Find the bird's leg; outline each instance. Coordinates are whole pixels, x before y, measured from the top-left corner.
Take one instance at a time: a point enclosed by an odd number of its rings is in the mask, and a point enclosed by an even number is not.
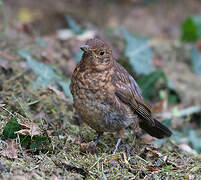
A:
[[[124,136],[124,129],[121,129],[118,133],[118,135],[119,137],[115,146],[115,148],[113,152],[114,155],[118,149],[119,146],[121,142],[121,140]]]
[[[95,146],[98,144],[99,140],[103,133],[98,133],[98,135],[94,143]]]
[[[80,117],[76,111],[74,111],[72,116],[71,123],[75,125],[80,126],[82,125],[83,121]]]
[[[121,142],[121,138],[118,138],[117,143],[116,142],[115,148],[113,152],[113,154],[115,154],[117,150],[119,145]]]

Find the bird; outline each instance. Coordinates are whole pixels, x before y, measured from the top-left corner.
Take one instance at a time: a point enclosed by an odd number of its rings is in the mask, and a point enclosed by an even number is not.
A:
[[[113,56],[111,48],[102,40],[96,38],[92,39],[88,39],[84,45],[80,46],[80,48],[83,52],[81,60],[76,66],[71,78],[70,88],[73,98],[73,105],[76,113],[80,119],[96,131],[98,135],[94,143],[97,145],[101,136],[102,136],[104,132],[116,132],[118,136],[118,139],[113,152],[115,154],[124,136],[124,130],[130,126],[134,131],[139,127],[152,136],[160,139],[166,137],[170,137],[172,134],[171,130],[154,118],[151,109],[151,105],[145,102],[140,88],[134,79],[123,66],[121,66]]]

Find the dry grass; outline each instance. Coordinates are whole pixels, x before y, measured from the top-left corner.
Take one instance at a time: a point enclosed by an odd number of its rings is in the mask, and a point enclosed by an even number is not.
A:
[[[95,139],[96,135],[94,131],[85,125],[80,127],[73,125],[70,119],[72,112],[72,105],[68,99],[64,99],[60,96],[50,90],[41,90],[33,91],[29,83],[33,80],[34,76],[31,72],[26,72],[15,63],[12,65],[14,73],[5,80],[5,76],[1,74],[0,79],[7,83],[3,83],[3,89],[0,93],[1,98],[0,103],[5,103],[4,109],[0,108],[1,125],[1,133],[6,123],[15,115],[19,121],[25,120],[38,124],[44,136],[48,135],[49,141],[32,151],[27,148],[21,147],[19,138],[14,139],[18,146],[18,158],[14,159],[10,159],[1,155],[0,168],[1,174],[1,178],[6,179],[54,179],[57,177],[60,179],[199,179],[201,174],[201,169],[200,165],[201,157],[197,155],[188,154],[181,151],[175,143],[168,139],[165,144],[159,146],[154,143],[148,143],[144,140],[135,138],[131,131],[126,131],[126,140],[120,148],[118,154],[112,155],[116,139],[113,134],[106,134],[101,140],[97,148],[97,153],[93,154],[80,151],[80,146]],[[1,140],[0,150],[5,149],[5,142]]]

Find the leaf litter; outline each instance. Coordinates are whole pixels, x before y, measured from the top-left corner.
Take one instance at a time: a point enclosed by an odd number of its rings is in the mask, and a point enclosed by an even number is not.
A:
[[[3,98],[1,103],[5,105],[1,106],[8,111],[1,109],[1,117],[7,121],[9,116],[12,120],[12,114],[16,112],[22,115],[15,114],[20,121],[18,122],[20,130],[14,130],[15,134],[22,135],[26,138],[27,134],[31,139],[25,140],[21,139],[20,141],[29,141],[25,145],[18,149],[18,156],[13,163],[4,157],[3,162],[6,162],[9,168],[12,164],[28,175],[29,170],[38,174],[44,178],[51,178],[53,173],[57,177],[66,176],[74,178],[94,178],[103,177],[103,171],[105,177],[110,177],[114,179],[126,177],[130,178],[139,177],[137,178],[147,177],[152,178],[154,172],[158,178],[166,177],[168,171],[170,177],[174,177],[175,175],[179,178],[185,177],[192,168],[200,165],[200,161],[199,156],[191,155],[184,152],[168,141],[164,144],[155,146],[152,139],[148,144],[146,140],[140,139],[133,140],[130,130],[126,134],[127,140],[130,147],[128,152],[123,153],[128,147],[122,145],[123,152],[119,152],[115,155],[110,154],[113,150],[116,141],[114,137],[110,135],[104,136],[102,140],[107,146],[101,143],[96,148],[95,155],[89,152],[91,149],[86,142],[92,142],[96,137],[96,133],[87,126],[83,125],[79,127],[70,123],[70,119],[72,114],[72,104],[63,96],[63,92],[57,89],[52,88],[52,86],[47,86],[47,89],[41,89],[35,90],[28,85],[36,78],[32,72],[27,75],[19,76],[17,84],[13,86],[13,82],[7,83],[4,87],[7,95],[10,94],[7,98]],[[18,100],[20,97],[27,106],[22,110],[23,106],[15,106],[15,99],[10,95],[14,93]],[[47,132],[48,141],[42,142],[35,139],[38,136],[44,136],[40,129]],[[25,123],[23,121],[29,113],[34,119]],[[199,168],[189,174],[196,176],[199,172]],[[23,68],[13,65],[13,69],[18,69],[15,73]],[[80,128],[82,133],[82,137],[79,145],[77,142],[80,138]],[[145,156],[141,156],[144,150],[146,151]],[[33,80],[24,80],[26,77]],[[87,144],[87,148],[84,147],[85,143]],[[2,123],[2,128],[6,125]],[[9,176],[6,171],[5,176]],[[40,112],[44,115],[39,116]],[[20,176],[19,170],[16,170]],[[28,113],[23,113],[28,110]],[[14,64],[18,65],[16,61]],[[84,148],[82,151],[82,145]]]
[[[22,129],[18,131],[15,132],[15,134],[27,135],[31,135],[30,136],[32,140],[33,136],[38,136],[43,134],[39,131],[39,126],[37,124],[33,123],[26,123],[28,124],[23,123],[19,123],[19,124]]]
[[[10,159],[14,159],[18,158],[17,151],[18,151],[18,147],[16,143],[15,144],[15,140],[8,139],[7,146],[8,147],[4,150],[0,151],[0,155],[1,154],[4,156],[8,157]]]
[[[86,125],[78,126],[71,124],[70,119],[72,115],[72,104],[67,97],[64,98],[63,94],[69,95],[69,89],[66,82],[71,83],[56,72],[52,65],[40,64],[40,53],[34,56],[27,54],[23,56],[26,60],[30,58],[32,62],[30,68],[34,71],[26,70],[27,66],[21,66],[23,61],[22,58],[15,54],[19,61],[12,61],[12,66],[13,72],[8,79],[0,75],[0,78],[3,82],[3,89],[0,93],[1,98],[0,103],[4,105],[0,107],[1,129],[8,127],[13,130],[11,134],[7,134],[7,138],[1,141],[1,149],[4,149],[5,140],[9,137],[13,137],[15,142],[18,141],[17,153],[18,157],[11,161],[8,157],[2,156],[1,163],[5,164],[6,169],[1,176],[7,178],[11,177],[10,172],[12,169],[12,175],[27,178],[35,177],[45,179],[59,179],[67,177],[74,179],[96,179],[100,178],[107,179],[121,179],[126,178],[143,179],[162,179],[167,177],[171,179],[194,178],[199,177],[200,171],[200,155],[188,153],[182,150],[174,140],[170,139],[161,144],[153,142],[153,139],[134,138],[131,131],[126,131],[126,141],[127,145],[121,145],[121,149],[117,154],[113,155],[111,153],[114,147],[116,140],[113,135],[108,134],[102,138],[96,149],[97,153],[93,154],[86,151],[88,147],[84,147],[84,151],[81,150],[82,146],[87,145],[96,138],[96,133]],[[157,89],[160,81],[165,79],[163,73],[160,72],[155,74],[151,66],[150,70],[154,75],[155,79],[153,84],[149,79],[141,76],[151,84],[148,88],[153,89]],[[197,133],[191,132],[190,137],[195,146],[195,140],[199,138]],[[35,90],[33,87],[33,82],[40,84]],[[36,50],[32,50],[38,52],[40,47],[33,45]],[[164,111],[156,106],[155,110],[159,112]],[[10,145],[10,149],[14,152],[15,145]],[[154,91],[146,96],[149,98],[153,96]],[[6,123],[13,121],[12,126]],[[19,102],[23,102],[23,106],[19,106]],[[29,122],[22,123],[25,118]],[[67,43],[73,43],[71,38]],[[54,59],[47,63],[54,63]],[[46,88],[41,88],[44,83]],[[48,74],[48,78],[42,76]],[[11,82],[9,79],[15,77]],[[68,92],[65,94],[65,87]],[[25,146],[21,145],[23,141]],[[162,100],[160,105],[163,106]],[[46,71],[51,72],[46,74]],[[161,96],[158,93],[157,97]],[[43,141],[46,136],[47,139]]]

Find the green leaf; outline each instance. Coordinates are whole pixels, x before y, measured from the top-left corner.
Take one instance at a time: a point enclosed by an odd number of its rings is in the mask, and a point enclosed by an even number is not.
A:
[[[168,95],[168,103],[171,104],[176,104],[180,102],[181,101],[180,98],[177,93],[174,89],[169,88]]]
[[[30,150],[34,151],[39,150],[43,150],[47,149],[48,140],[47,142],[48,138],[44,136],[35,136],[32,140],[30,146]]]
[[[175,130],[172,130],[173,134],[173,136],[171,136],[171,140],[172,139],[178,143],[182,143],[181,142],[182,139],[187,137],[188,136],[187,133],[180,132]],[[187,141],[186,143],[188,143]]]
[[[19,50],[18,53],[21,56],[26,59],[27,62],[29,66],[34,72],[38,77],[36,81],[34,83],[34,88],[40,86],[44,88],[48,85],[55,85],[55,82],[60,80],[61,78],[55,74],[54,69],[42,63],[37,61],[26,52],[22,50]]]
[[[82,29],[81,28],[75,21],[71,16],[67,15],[65,17],[68,24],[71,29],[77,34],[78,34],[82,33]]]
[[[188,140],[192,143],[193,149],[194,149],[199,153],[201,153],[201,137],[199,137],[197,133],[195,132],[197,131],[191,130],[190,130],[188,139],[190,139]]]
[[[201,153],[201,138],[196,131],[191,129],[189,131],[189,127],[185,125],[183,128],[183,132],[182,132],[175,130],[171,129],[170,126],[170,120],[165,120],[167,121],[163,121],[163,124],[169,127],[171,130],[173,134],[170,138],[175,141],[175,142],[181,144],[179,143],[191,144],[193,148],[194,149],[199,153]],[[159,140],[153,141],[158,144],[162,144],[166,143],[166,139],[161,139]]]
[[[164,82],[164,84],[169,91],[168,92],[168,103],[171,104],[175,104],[179,102],[180,101],[179,97],[176,92],[174,88],[174,85],[168,79],[165,73],[160,69],[158,69],[151,73],[150,74],[141,76],[138,80],[137,78],[137,82],[140,87],[142,91],[143,97],[148,100],[150,97],[152,93],[155,89],[157,83],[161,78]],[[160,94],[160,91],[159,92]]]
[[[161,70],[157,70],[147,75],[145,75],[138,79],[137,82],[141,88],[142,89],[142,93],[145,99],[149,99],[149,98],[151,94],[154,89],[157,82],[160,78],[164,79],[166,83],[166,77],[165,73]]]
[[[170,128],[171,126],[171,120],[169,119],[165,120],[164,119],[162,123],[166,126]]]
[[[20,135],[20,142],[21,146],[32,151],[40,150],[44,150],[48,149],[48,143],[49,145],[48,137],[44,136],[34,136],[31,140],[31,136],[29,135],[23,136],[25,135]]]
[[[187,143],[185,144],[189,143],[192,144],[193,149],[194,149],[199,153],[201,153],[201,137],[199,136],[198,135],[196,131],[191,129],[190,131],[189,128],[190,127],[184,126],[184,132],[180,132],[175,130],[172,130],[173,134],[174,135],[170,138],[172,139],[178,143]],[[186,139],[186,141],[185,142],[182,140]]]
[[[19,135],[20,139],[20,143],[22,147],[23,145],[23,147],[28,149],[30,145],[31,141],[31,136],[29,135],[23,136],[25,135]]]
[[[72,100],[73,100],[73,99],[69,86],[70,88],[70,82],[72,81],[69,80],[64,81],[66,82],[60,81],[59,84],[62,88],[64,93]]]
[[[201,52],[197,50],[195,46],[194,45],[191,49],[190,53],[191,57],[191,62],[193,71],[198,75],[201,75]]]
[[[191,16],[187,18],[186,18],[183,24],[182,25],[181,32],[182,30],[181,35],[181,40],[183,41],[190,42],[195,41],[201,38],[201,16]]]
[[[9,122],[8,121],[4,128],[3,133],[3,140],[7,140],[8,138],[10,139],[14,139],[18,136],[15,134],[15,132],[20,130],[20,126],[19,125],[16,117],[15,116],[13,117],[12,118]]]
[[[75,53],[74,57],[77,63],[78,62],[81,60],[83,53],[83,52],[84,51],[80,50]]]
[[[37,88],[40,87],[45,88],[49,85],[51,85],[57,88],[58,88],[58,85],[61,86],[65,94],[72,99],[72,96],[69,89],[69,80],[66,79],[65,80],[63,75],[60,76],[56,74],[55,69],[55,68],[48,66],[43,63],[39,62],[32,57],[26,52],[23,50],[19,50],[18,53],[21,56],[26,60],[29,66],[37,76],[37,78],[33,83],[33,88]],[[63,77],[62,79],[61,77],[62,76]]]
[[[154,69],[153,64],[152,66],[153,53],[151,48],[148,43],[148,39],[139,37],[133,35],[123,28],[122,29],[123,35],[126,41],[127,45],[126,44],[125,54],[129,59],[129,63],[130,63],[133,69],[133,71],[137,73],[138,74],[147,74],[151,73]]]

